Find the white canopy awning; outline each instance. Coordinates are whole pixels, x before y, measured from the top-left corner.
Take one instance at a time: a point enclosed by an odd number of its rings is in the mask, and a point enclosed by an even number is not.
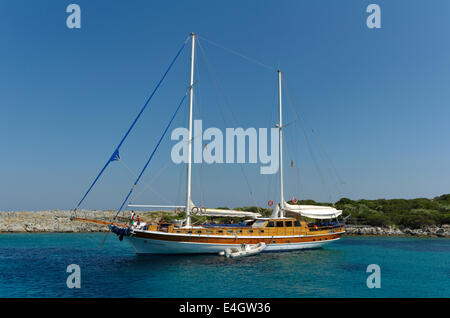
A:
[[[335,218],[342,214],[342,210],[338,210],[333,207],[326,206],[304,205],[291,205],[285,202],[284,203],[284,208],[288,211],[299,214],[305,217],[316,219],[330,219]]]

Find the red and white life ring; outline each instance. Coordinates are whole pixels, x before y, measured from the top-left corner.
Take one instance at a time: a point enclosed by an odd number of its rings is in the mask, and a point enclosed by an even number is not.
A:
[[[273,206],[273,203],[275,203],[271,200],[268,201],[268,206]]]
[[[295,204],[299,201],[296,199],[298,198],[294,197],[293,198],[291,201]]]

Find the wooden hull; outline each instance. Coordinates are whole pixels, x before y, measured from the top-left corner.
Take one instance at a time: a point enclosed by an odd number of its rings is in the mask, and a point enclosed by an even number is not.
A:
[[[180,235],[172,233],[155,232],[147,231],[135,231],[133,235],[126,238],[134,248],[137,254],[194,254],[217,253],[230,247],[239,246],[244,243],[249,244],[256,244],[263,241],[267,246],[263,252],[275,252],[317,248],[338,240],[343,232],[322,235],[294,236],[259,236],[243,237],[235,236],[216,236],[194,235]]]

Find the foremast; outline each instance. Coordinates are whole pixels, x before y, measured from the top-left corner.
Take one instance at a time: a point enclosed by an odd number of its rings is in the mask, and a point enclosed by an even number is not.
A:
[[[194,92],[193,88],[194,84],[194,70],[195,48],[195,42],[196,34],[191,32],[191,39],[192,43],[191,52],[190,80],[189,93],[189,112],[188,135],[187,163],[187,180],[186,203],[186,221],[185,226],[190,228],[191,224],[191,218],[190,216],[192,207],[191,206],[191,167],[192,159],[191,161],[192,145],[192,125],[193,103],[193,96]]]

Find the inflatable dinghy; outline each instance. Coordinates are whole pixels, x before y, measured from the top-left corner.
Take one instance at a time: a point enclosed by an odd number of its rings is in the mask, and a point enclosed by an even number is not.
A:
[[[239,247],[228,248],[223,251],[222,250],[218,255],[225,256],[228,258],[232,258],[255,255],[259,253],[265,249],[266,245],[264,242],[261,242],[257,244],[243,244]]]

